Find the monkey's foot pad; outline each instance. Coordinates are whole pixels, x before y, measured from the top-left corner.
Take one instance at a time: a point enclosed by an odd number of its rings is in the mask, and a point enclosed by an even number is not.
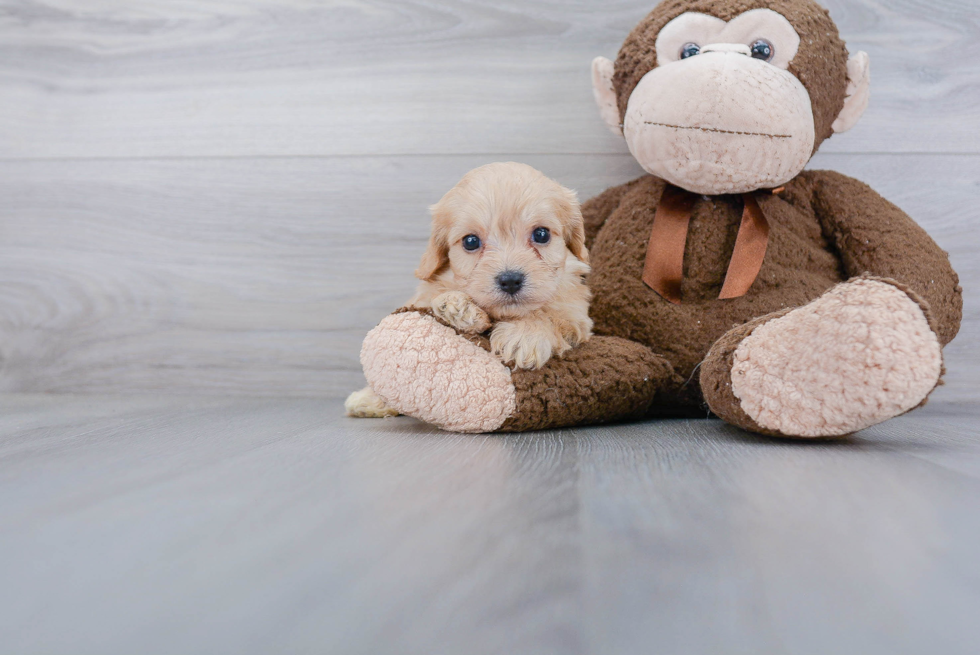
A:
[[[370,386],[389,406],[401,413],[455,432],[491,432],[497,430],[515,411],[516,399],[510,371],[498,358],[432,317],[413,312],[404,312],[386,317],[365,339],[361,353],[361,363]]]
[[[900,288],[881,280],[863,278],[840,285],[812,303],[759,326],[736,348],[731,376],[732,389],[744,412],[763,429],[795,437],[832,437],[850,434],[904,413],[922,404],[939,382],[943,370],[942,349],[921,306]]]

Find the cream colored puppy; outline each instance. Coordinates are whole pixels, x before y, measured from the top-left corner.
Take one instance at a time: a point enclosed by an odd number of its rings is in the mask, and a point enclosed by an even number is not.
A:
[[[515,163],[496,163],[472,170],[431,209],[433,222],[430,243],[415,274],[422,281],[409,306],[431,310],[439,318],[464,333],[481,334],[489,331],[490,348],[506,363],[525,369],[538,369],[552,357],[590,339],[592,322],[588,315],[590,293],[584,279],[589,270],[583,220],[576,194],[529,166]],[[349,416],[376,417],[396,415],[368,387],[349,396],[345,407]]]

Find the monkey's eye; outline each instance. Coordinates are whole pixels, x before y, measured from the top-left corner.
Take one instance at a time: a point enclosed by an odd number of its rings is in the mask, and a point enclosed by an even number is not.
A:
[[[701,49],[700,46],[694,43],[688,43],[681,48],[680,54],[680,58],[683,60],[700,54]]]
[[[473,252],[480,249],[482,245],[481,239],[475,235],[468,235],[462,239],[462,244],[464,249],[469,252]]]
[[[753,43],[751,47],[751,51],[752,57],[764,61],[771,61],[774,55],[774,47],[770,42],[764,39],[760,39]]]
[[[548,228],[539,227],[534,230],[532,234],[532,240],[536,243],[542,245],[549,243],[551,239],[551,234]]]

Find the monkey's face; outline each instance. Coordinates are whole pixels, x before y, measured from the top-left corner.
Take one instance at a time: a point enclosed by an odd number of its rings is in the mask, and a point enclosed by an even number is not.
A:
[[[730,23],[701,13],[686,13],[673,20],[662,30],[656,43],[658,66],[644,76],[630,97],[624,123],[624,134],[631,151],[645,170],[678,186],[702,194],[738,193],[782,185],[796,176],[811,158],[815,137],[814,121],[809,94],[797,78],[787,70],[801,39],[786,19],[771,10],[761,9],[745,13]]]
[[[803,40],[788,18],[770,8],[756,8],[726,20],[693,10],[664,21],[658,32],[631,36],[634,50],[649,46],[655,34],[654,52],[621,54],[614,73],[612,62],[599,58],[594,64],[595,93],[606,118],[618,131],[620,125],[632,154],[646,171],[692,192],[710,195],[740,193],[781,186],[800,174],[812,156],[817,142],[830,134],[820,135],[814,109],[820,108],[793,69]],[[833,131],[842,131],[855,122],[867,103],[867,57],[861,53],[852,68],[864,76],[863,89],[845,122],[844,88],[855,97],[860,85],[847,86],[851,65],[844,67],[837,88],[830,89],[840,97],[823,100],[835,105]]]

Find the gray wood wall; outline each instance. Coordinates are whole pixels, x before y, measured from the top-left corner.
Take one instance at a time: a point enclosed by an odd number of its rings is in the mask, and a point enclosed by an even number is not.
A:
[[[429,229],[426,208],[471,167],[497,160],[523,160],[579,190],[583,198],[641,174],[622,143],[606,131],[592,103],[588,63],[594,55],[613,56],[629,29],[653,6],[653,0],[505,0],[500,2],[347,0],[0,0],[0,391],[79,392],[184,392],[314,396],[343,394],[361,383],[357,354],[363,334],[411,293],[413,272]],[[968,293],[964,333],[948,351],[949,383],[939,397],[957,401],[975,396],[980,328],[980,272],[977,265],[980,164],[980,10],[975,0],[824,0],[852,48],[872,55],[873,104],[856,130],[828,141],[812,166],[836,169],[869,182],[917,218],[951,254]]]

